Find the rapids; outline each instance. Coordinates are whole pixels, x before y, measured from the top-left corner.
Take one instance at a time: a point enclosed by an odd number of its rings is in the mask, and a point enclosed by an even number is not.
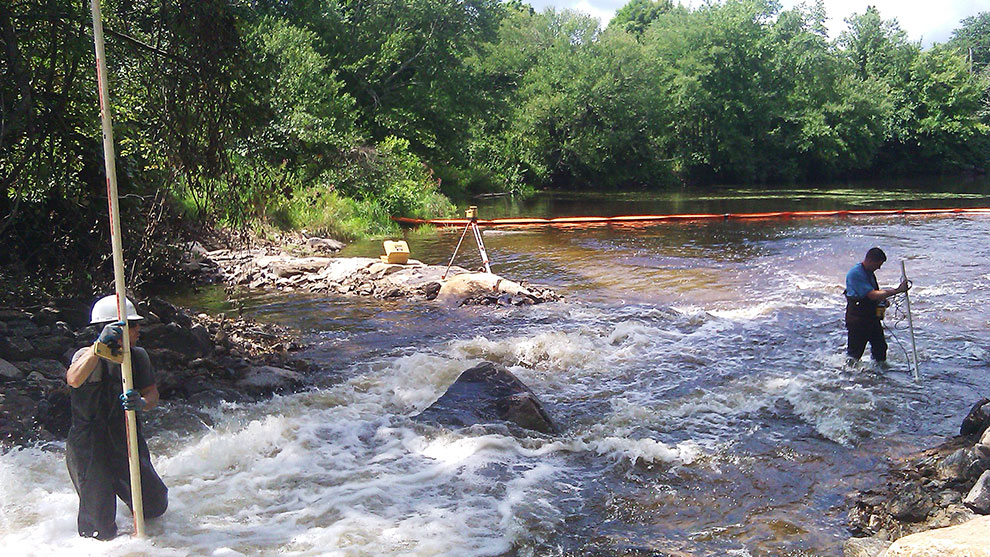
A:
[[[60,443],[24,448],[0,454],[0,544],[8,555],[483,555],[686,555],[841,554],[848,492],[882,484],[889,459],[933,444],[955,432],[970,405],[987,392],[990,267],[990,216],[912,216],[669,223],[636,227],[587,227],[486,230],[483,234],[496,274],[554,287],[564,301],[522,308],[440,308],[427,304],[305,294],[244,293],[227,301],[220,290],[182,302],[215,311],[237,308],[252,318],[289,325],[314,346],[304,355],[328,370],[310,390],[253,404],[197,408],[168,403],[146,416],[155,466],[171,489],[167,515],[148,524],[149,539],[83,540],[75,535],[76,503]],[[706,195],[615,196],[604,199],[545,197],[523,207],[499,199],[481,205],[484,216],[592,214],[990,205],[988,187],[976,193],[903,189],[764,192],[731,190]],[[482,360],[502,363],[532,388],[564,431],[560,436],[516,438],[497,426],[450,431],[418,424],[409,418],[438,398],[459,372]],[[872,245],[881,245],[890,258],[878,274],[882,286],[897,285],[902,259],[915,286],[910,292],[921,367],[921,382],[912,381],[905,350],[910,350],[902,309],[888,311],[890,369],[844,363],[843,275]],[[433,263],[446,263],[459,230],[408,233],[412,257]],[[343,255],[378,255],[380,243],[350,245]],[[477,266],[477,249],[466,241],[457,262]],[[118,526],[131,532],[129,513],[119,504]]]

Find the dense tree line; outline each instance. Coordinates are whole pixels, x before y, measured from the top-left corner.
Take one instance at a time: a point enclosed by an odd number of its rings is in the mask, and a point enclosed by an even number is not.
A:
[[[681,183],[816,181],[865,175],[947,172],[986,167],[990,149],[990,11],[964,20],[949,43],[923,49],[871,6],[847,20],[847,30],[834,41],[827,37],[822,3],[783,11],[776,0],[725,0],[690,9],[668,0],[631,0],[603,30],[593,18],[572,11],[537,11],[517,0],[106,0],[104,8],[111,93],[124,212],[133,240],[124,244],[141,256],[135,275],[166,267],[173,254],[154,248],[153,236],[182,234],[175,223],[219,223],[235,227],[261,222],[352,236],[387,231],[389,214],[435,216],[453,210],[448,199],[479,191],[523,191],[535,188],[579,189],[662,188]],[[8,0],[0,4],[0,184],[5,283],[18,274],[52,277],[39,286],[49,291],[74,289],[106,271],[104,184],[88,2],[81,0]]]

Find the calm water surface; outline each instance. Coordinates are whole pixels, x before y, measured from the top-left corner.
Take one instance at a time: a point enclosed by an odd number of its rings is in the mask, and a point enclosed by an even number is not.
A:
[[[291,326],[314,345],[304,356],[328,369],[309,391],[255,404],[202,408],[169,405],[149,416],[157,465],[172,490],[168,515],[149,526],[150,540],[81,541],[74,536],[75,499],[59,447],[35,448],[0,455],[0,542],[22,554],[72,553],[183,555],[840,555],[849,492],[882,484],[891,459],[952,436],[972,402],[987,394],[990,269],[990,216],[876,217],[672,223],[638,227],[544,228],[484,231],[494,271],[508,278],[553,286],[565,300],[528,308],[437,308],[430,305],[305,294],[243,294],[234,302],[203,295],[192,303],[215,310],[239,306],[246,316]],[[546,196],[527,202],[497,199],[480,202],[483,217],[990,205],[988,187],[955,183],[927,191],[904,189],[759,192],[735,189],[712,194],[624,195],[605,198]],[[564,431],[559,437],[516,437],[499,426],[450,431],[417,424],[409,418],[433,402],[462,370],[484,359],[508,366],[541,397]],[[844,364],[843,275],[873,245],[883,246],[890,260],[878,274],[882,286],[897,284],[902,260],[915,284],[911,292],[922,378],[913,382],[905,356],[909,341],[902,310],[888,315],[891,369]],[[412,256],[429,263],[447,262],[459,230],[409,233]],[[465,243],[456,262],[469,268],[480,263],[474,243]],[[351,244],[343,255],[377,256],[379,242]],[[117,521],[127,531],[125,509]]]

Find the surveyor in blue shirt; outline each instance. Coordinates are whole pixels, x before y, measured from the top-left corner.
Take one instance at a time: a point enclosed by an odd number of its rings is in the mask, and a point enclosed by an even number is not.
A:
[[[887,346],[881,322],[888,298],[907,291],[910,285],[904,279],[897,288],[880,289],[875,273],[887,259],[885,253],[878,247],[873,247],[867,253],[863,261],[855,266],[847,273],[845,294],[847,302],[845,321],[847,332],[847,354],[850,359],[859,360],[865,351],[866,343],[870,344],[872,357],[877,363],[886,361]]]

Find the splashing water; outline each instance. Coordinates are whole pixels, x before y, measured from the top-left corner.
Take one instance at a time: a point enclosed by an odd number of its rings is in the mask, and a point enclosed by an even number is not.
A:
[[[245,298],[248,314],[297,327],[316,346],[305,355],[329,371],[312,390],[252,404],[197,408],[168,403],[149,416],[152,450],[159,471],[171,489],[167,515],[148,524],[149,538],[99,542],[75,536],[76,498],[65,470],[62,444],[23,448],[0,454],[0,541],[9,554],[190,555],[561,555],[683,552],[689,554],[839,553],[844,537],[845,496],[852,490],[882,484],[888,455],[926,446],[953,432],[984,384],[988,350],[983,334],[990,312],[976,301],[987,299],[990,219],[975,217],[888,217],[846,220],[735,222],[665,224],[634,231],[608,228],[508,231],[485,235],[496,273],[556,287],[565,301],[527,308],[441,308],[352,298],[288,295]],[[905,259],[915,284],[912,299],[923,382],[912,381],[904,352],[891,339],[890,368],[845,363],[842,294],[844,273],[873,245],[883,246],[893,264]],[[411,419],[443,394],[461,371],[483,360],[503,364],[536,392],[563,431],[559,436],[517,436],[499,424],[446,431]],[[414,255],[442,262],[449,236],[411,238]],[[882,286],[897,283],[899,264],[878,272]],[[126,507],[119,505],[118,523],[124,533],[131,531]],[[890,336],[907,338],[892,320]]]

